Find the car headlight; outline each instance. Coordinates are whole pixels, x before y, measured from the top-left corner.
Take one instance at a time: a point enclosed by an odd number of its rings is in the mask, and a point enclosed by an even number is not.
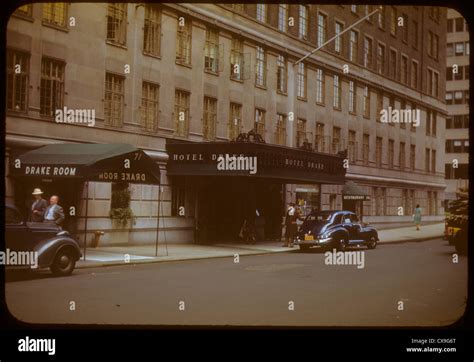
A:
[[[324,233],[321,235],[320,234],[320,239],[326,239],[330,237],[329,233],[326,232]]]
[[[63,231],[59,231],[57,234],[57,236],[69,236],[69,232],[65,230],[61,230]]]

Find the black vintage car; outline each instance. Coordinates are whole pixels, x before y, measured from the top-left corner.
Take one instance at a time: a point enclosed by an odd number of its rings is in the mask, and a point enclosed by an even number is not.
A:
[[[349,211],[317,211],[308,215],[301,226],[294,242],[299,246],[301,250],[306,250],[312,247],[320,247],[329,249],[334,248],[341,251],[345,251],[347,247],[359,245],[365,245],[370,249],[374,249],[379,241],[377,230],[374,227],[361,224],[356,214]]]
[[[82,257],[77,241],[70,236],[68,231],[62,229],[53,223],[45,222],[25,222],[20,212],[15,206],[6,204],[5,213],[5,231],[6,249],[18,252],[37,252],[37,268],[50,268],[53,274],[59,276],[70,275],[75,267],[76,261]]]

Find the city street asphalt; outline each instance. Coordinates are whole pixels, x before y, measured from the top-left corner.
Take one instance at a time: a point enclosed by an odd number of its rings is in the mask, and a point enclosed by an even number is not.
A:
[[[294,326],[444,326],[452,324],[463,315],[467,296],[467,258],[460,255],[458,263],[453,263],[454,248],[440,238],[422,242],[379,245],[375,250],[355,249],[364,252],[364,267],[359,269],[354,265],[326,265],[326,255],[320,251],[282,253],[241,256],[238,264],[233,257],[78,269],[70,277],[54,278],[48,272],[26,273],[15,271],[7,271],[6,300],[10,312],[18,319],[30,323],[65,324],[199,325]]]

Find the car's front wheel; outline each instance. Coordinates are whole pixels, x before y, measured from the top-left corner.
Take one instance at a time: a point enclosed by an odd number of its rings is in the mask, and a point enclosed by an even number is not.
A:
[[[52,272],[55,276],[66,276],[71,274],[74,270],[76,261],[73,254],[69,248],[63,248],[58,251],[50,268]]]
[[[367,248],[370,249],[375,249],[377,245],[377,238],[376,240],[375,236],[371,236],[368,243],[367,244]]]

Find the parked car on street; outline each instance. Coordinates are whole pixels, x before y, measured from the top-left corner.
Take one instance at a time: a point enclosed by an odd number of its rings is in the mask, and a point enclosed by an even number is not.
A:
[[[366,224],[362,224],[355,213],[348,211],[315,211],[308,215],[300,228],[294,243],[298,245],[301,250],[307,250],[312,247],[321,247],[327,249],[335,248],[340,251],[345,251],[349,246],[365,245],[370,249],[374,249],[379,241],[377,230],[373,227]]]
[[[469,215],[468,209],[469,203],[469,191],[467,187],[458,189],[456,193],[457,198],[449,202],[447,209],[448,214],[445,220],[446,229],[445,233],[450,245],[453,245],[458,253],[466,256],[468,248],[468,237]]]
[[[82,255],[77,241],[70,236],[69,232],[65,230],[53,223],[47,222],[26,222],[19,211],[15,206],[7,204],[5,210],[5,230],[6,250],[18,252],[35,252],[37,256],[37,268],[49,268],[55,276],[64,276],[69,275],[73,272],[76,262],[80,259]],[[31,265],[21,267],[32,267]]]

